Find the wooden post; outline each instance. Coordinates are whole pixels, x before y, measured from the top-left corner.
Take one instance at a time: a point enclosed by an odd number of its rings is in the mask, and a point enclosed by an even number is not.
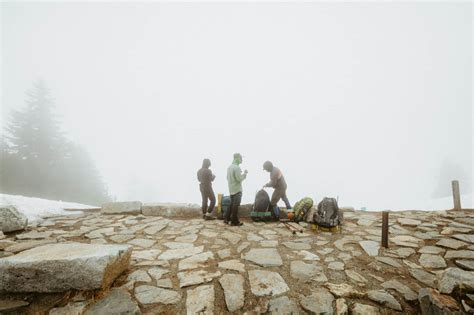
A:
[[[217,208],[217,213],[219,213],[219,215],[222,211],[222,202],[223,194],[219,193],[218,192]]]
[[[387,211],[383,211],[382,214],[382,240],[381,240],[383,248],[388,248],[388,232],[389,224],[388,226],[389,220],[389,214]]]
[[[457,180],[453,180],[452,183],[452,191],[453,195],[454,209],[457,210],[461,210],[461,201],[460,196],[459,181]]]

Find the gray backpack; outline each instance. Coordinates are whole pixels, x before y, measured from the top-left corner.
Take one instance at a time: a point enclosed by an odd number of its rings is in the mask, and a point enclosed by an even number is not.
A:
[[[334,198],[330,198],[326,197],[321,200],[318,205],[317,210],[314,214],[314,223],[320,226],[330,228],[340,225],[342,222],[342,214],[339,209],[337,200]]]

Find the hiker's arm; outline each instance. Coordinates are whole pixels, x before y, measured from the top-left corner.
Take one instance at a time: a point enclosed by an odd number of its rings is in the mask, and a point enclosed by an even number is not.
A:
[[[272,171],[270,175],[270,182],[269,182],[264,186],[267,187],[275,187],[277,183],[278,178],[278,174],[277,173]]]
[[[241,172],[240,168],[234,170],[235,179],[239,182],[241,182],[245,179],[246,179],[247,172],[246,174],[246,172],[242,173]]]

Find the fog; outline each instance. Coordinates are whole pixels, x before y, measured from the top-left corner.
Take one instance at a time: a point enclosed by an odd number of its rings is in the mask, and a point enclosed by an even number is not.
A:
[[[147,2],[143,3],[14,3],[2,2],[1,98],[2,125],[6,124],[11,110],[25,105],[25,92],[41,77],[52,91],[64,130],[72,140],[84,145],[90,153],[110,191],[119,200],[164,201],[200,203],[200,195],[196,175],[204,157],[212,160],[211,170],[217,175],[213,190],[227,194],[226,171],[235,151],[244,155],[242,167],[250,172],[244,184],[243,202],[252,202],[256,191],[268,181],[268,173],[262,170],[263,161],[270,160],[282,170],[288,184],[288,195],[292,204],[306,195],[318,200],[325,196],[339,196],[340,204],[371,209],[411,209],[424,207],[430,199],[451,195],[451,179],[459,179],[464,193],[472,193],[473,162],[472,57],[472,6],[471,2],[405,3],[194,3]]]

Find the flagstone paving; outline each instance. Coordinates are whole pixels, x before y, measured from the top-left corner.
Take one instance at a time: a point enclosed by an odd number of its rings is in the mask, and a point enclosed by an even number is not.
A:
[[[418,212],[398,212],[390,214],[389,249],[380,247],[381,213],[351,211],[344,214],[345,220],[341,233],[314,232],[309,225],[302,224],[304,232],[293,235],[283,224],[276,222],[265,223],[245,221],[243,227],[231,227],[218,220],[206,221],[199,219],[161,217],[119,214],[107,215],[89,212],[81,216],[64,216],[48,218],[40,224],[32,225],[25,231],[5,234],[0,244],[0,257],[10,257],[29,249],[49,243],[68,242],[115,244],[127,244],[133,247],[130,268],[113,282],[114,289],[106,296],[85,294],[82,299],[68,295],[69,300],[59,299],[55,302],[33,303],[30,292],[28,303],[42,306],[46,312],[54,308],[51,314],[67,309],[78,308],[96,314],[110,301],[118,300],[115,308],[123,307],[124,312],[159,314],[224,314],[228,313],[243,314],[298,314],[315,313],[390,314],[400,311],[407,314],[419,314],[418,294],[424,287],[423,304],[435,299],[449,299],[450,307],[465,311],[474,307],[474,269],[474,211]],[[18,305],[20,311],[29,309],[27,303],[13,303],[23,299],[5,292],[6,301],[0,300],[0,308]],[[42,296],[38,294],[34,297],[42,301]],[[4,280],[0,270],[0,282]]]

